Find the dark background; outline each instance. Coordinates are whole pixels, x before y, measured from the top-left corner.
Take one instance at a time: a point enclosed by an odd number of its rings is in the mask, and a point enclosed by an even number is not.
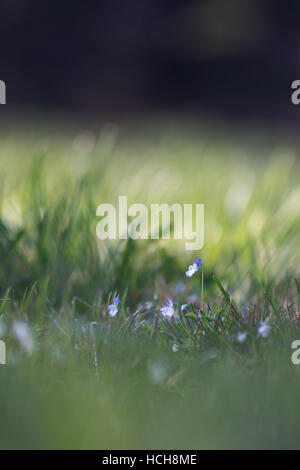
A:
[[[300,116],[300,108],[291,104],[291,81],[300,78],[300,1],[250,0],[97,0],[48,1],[34,0],[1,0],[0,23],[0,77],[7,84],[7,102],[11,107],[36,108],[44,111],[55,110],[98,115],[144,113],[158,111],[210,114],[224,116],[252,118],[264,117],[288,122]]]

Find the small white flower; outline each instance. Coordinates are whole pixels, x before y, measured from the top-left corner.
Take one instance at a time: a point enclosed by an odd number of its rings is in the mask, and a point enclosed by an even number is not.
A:
[[[177,344],[175,342],[172,347],[172,351],[175,352],[177,352],[179,348]]]
[[[262,337],[264,338],[268,337],[271,332],[271,326],[266,323],[263,321],[262,320],[259,324],[258,330],[258,334]]]
[[[173,317],[175,312],[173,303],[171,299],[168,299],[168,300],[165,306],[164,306],[159,310],[161,311],[163,316],[169,318]]]
[[[18,321],[13,324],[13,330],[14,334],[20,343],[23,348],[28,354],[32,354],[34,347],[34,342],[32,332],[28,325],[26,323]]]
[[[183,312],[189,305],[190,304],[183,304],[181,307],[181,311]]]
[[[111,318],[112,316],[112,318],[116,316],[118,312],[118,308],[113,304],[112,304],[108,306],[108,311]]]
[[[197,264],[195,263],[192,264],[194,265],[190,265],[188,269],[188,271],[186,271],[186,276],[190,278],[191,276],[192,278],[193,274],[197,272],[199,268]]]
[[[244,343],[245,342],[247,337],[246,333],[238,332],[236,336],[236,340],[240,343]]]
[[[148,371],[150,378],[151,381],[155,384],[159,384],[163,382],[164,382],[167,377],[167,372],[166,363],[165,365],[163,361],[156,361],[148,366]]]
[[[118,306],[120,302],[120,298],[119,297],[115,297],[113,303],[108,306],[108,311],[111,318],[112,316],[112,318],[116,316],[119,310]]]

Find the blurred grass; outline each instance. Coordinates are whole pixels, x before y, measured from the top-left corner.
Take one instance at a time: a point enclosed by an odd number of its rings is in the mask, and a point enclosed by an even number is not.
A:
[[[126,249],[124,241],[109,244],[98,242],[94,234],[98,219],[95,215],[97,206],[103,202],[117,203],[119,194],[128,195],[129,204],[136,201],[147,204],[158,202],[205,203],[205,244],[203,252],[208,285],[214,272],[230,283],[236,295],[256,295],[259,286],[264,287],[285,279],[289,272],[298,273],[299,259],[298,237],[299,215],[296,209],[300,199],[299,174],[299,161],[291,151],[276,149],[265,155],[253,155],[250,148],[236,148],[232,145],[185,138],[181,136],[162,137],[160,141],[118,141],[115,128],[107,130],[96,142],[93,134],[83,133],[73,139],[20,141],[9,138],[2,142],[0,165],[2,178],[1,217],[2,256],[5,262],[0,272],[2,288],[13,286],[20,294],[36,280],[51,293],[51,299],[63,300],[82,291],[87,301],[99,286],[106,294],[110,289],[130,287],[129,295],[144,299],[144,288],[152,287],[159,274],[171,281],[184,277],[184,268],[195,255],[184,250],[184,241],[148,241],[129,242]]]
[[[87,132],[76,135],[2,135],[0,142],[0,284],[1,288],[0,317],[3,338],[7,345],[7,366],[1,366],[0,408],[1,416],[0,447],[5,448],[87,448],[155,448],[298,447],[299,434],[297,398],[299,383],[297,368],[290,363],[291,345],[299,330],[299,294],[295,281],[299,276],[300,166],[296,149],[277,146],[266,149],[236,140],[216,140],[213,135],[199,137],[177,132],[162,132],[154,136],[119,135],[116,126],[105,126],[99,135]],[[118,195],[128,195],[128,203],[205,203],[205,245],[200,254],[205,266],[205,311],[199,312],[200,282],[197,276],[187,281],[184,274],[187,267],[199,254],[185,251],[183,242],[177,240],[100,242],[96,237],[96,207],[103,202],[117,204]],[[189,307],[190,316],[181,313],[176,321],[167,322],[158,316],[160,307],[170,296],[179,306],[189,302],[192,295],[197,302]],[[31,354],[26,353],[13,333],[13,324],[21,320],[31,327],[35,346]],[[117,319],[107,318],[107,299],[116,292],[123,298]],[[258,321],[264,319],[272,325],[272,336],[266,339],[257,337]],[[246,344],[236,344],[235,335],[240,330],[248,332]],[[220,279],[227,293],[222,296],[212,275]],[[176,285],[184,282],[184,291],[178,295]],[[172,343],[179,345],[179,352],[172,353]],[[237,306],[234,316],[232,296]]]
[[[57,365],[49,370],[41,367],[38,374],[26,368],[13,374],[7,368],[1,372],[1,448],[100,448],[104,449],[121,448],[178,448],[194,449],[217,448],[299,448],[299,374],[294,373],[287,357],[278,356],[269,363],[269,374],[265,373],[266,364],[246,374],[244,369],[225,357],[218,364],[211,361],[203,363],[197,358],[185,358],[163,353],[164,366],[168,370],[162,383],[153,383],[148,367],[157,367],[162,358],[153,348],[133,348],[129,342],[125,351],[126,359],[118,357],[116,351],[102,361],[101,383],[97,386],[90,372],[73,364],[67,366]]]

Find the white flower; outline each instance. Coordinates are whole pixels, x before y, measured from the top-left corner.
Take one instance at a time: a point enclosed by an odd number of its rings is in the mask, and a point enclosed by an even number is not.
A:
[[[172,347],[172,351],[175,352],[177,352],[179,348],[177,344],[175,342]]]
[[[113,304],[110,304],[108,307],[108,311],[111,318],[112,316],[112,318],[116,316],[119,310],[118,306],[120,302],[120,298],[115,296]]]
[[[34,346],[34,342],[32,332],[28,325],[26,323],[18,321],[13,324],[13,331],[16,337],[25,351],[30,354],[33,352]]]
[[[243,343],[245,342],[247,337],[246,333],[238,332],[236,336],[236,338],[239,343]]]
[[[258,330],[258,334],[262,337],[264,338],[268,337],[271,332],[271,326],[262,321],[259,324]]]
[[[159,310],[161,311],[163,316],[169,318],[173,317],[173,316],[175,312],[173,303],[171,299],[168,299],[168,300],[165,306],[164,306]]]
[[[189,305],[190,304],[183,304],[181,307],[181,311],[183,312]]]
[[[190,265],[188,269],[188,271],[186,271],[186,276],[190,278],[191,276],[192,278],[193,274],[197,272],[199,268],[197,264],[195,263],[192,264],[194,265]]]
[[[116,316],[118,312],[118,307],[113,304],[112,304],[108,306],[108,311],[111,318],[112,316],[112,318]]]
[[[155,384],[159,384],[165,381],[165,380],[167,376],[167,369],[166,364],[162,361],[156,361],[148,366],[148,371],[150,378],[151,381]]]

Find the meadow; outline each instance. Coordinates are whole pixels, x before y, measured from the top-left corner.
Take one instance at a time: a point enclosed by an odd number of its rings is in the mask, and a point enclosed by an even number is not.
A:
[[[118,129],[115,125],[105,125],[98,131],[51,130],[2,131],[0,138],[0,337],[6,343],[7,365],[0,365],[0,448],[194,449],[215,448],[298,448],[300,433],[300,367],[291,363],[291,343],[300,338],[300,249],[299,245],[300,163],[297,147],[246,136],[163,125],[155,127]],[[99,240],[96,236],[96,208],[102,202],[117,204],[119,195],[127,195],[130,203],[205,203],[205,244],[200,252],[185,251],[185,240]],[[186,277],[187,268],[200,256],[202,263],[192,277]],[[164,309],[171,298],[170,311]]]

